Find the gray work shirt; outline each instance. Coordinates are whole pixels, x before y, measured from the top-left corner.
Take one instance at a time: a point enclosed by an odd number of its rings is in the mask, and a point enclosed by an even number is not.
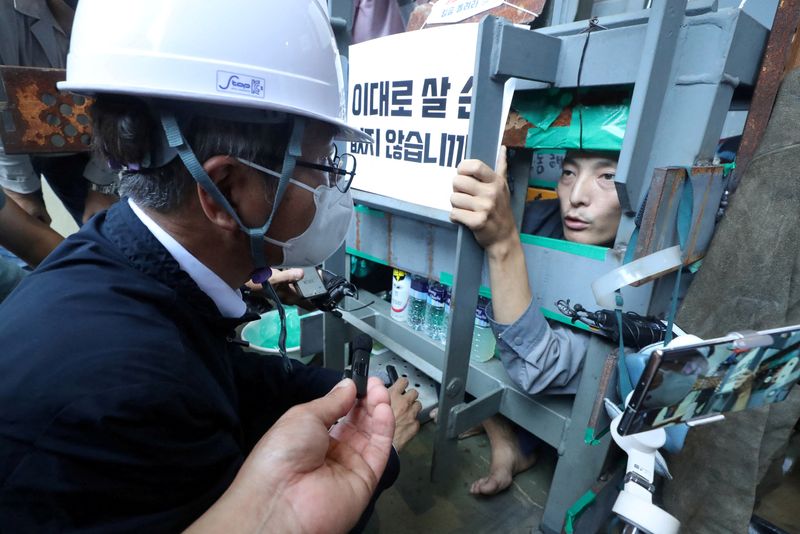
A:
[[[487,308],[487,315],[497,341],[497,353],[512,381],[525,392],[532,395],[541,393],[556,394],[573,394],[577,392],[582,365],[589,341],[589,335],[571,327],[555,323],[550,324],[532,300],[522,315],[512,325],[495,322],[491,303]]]

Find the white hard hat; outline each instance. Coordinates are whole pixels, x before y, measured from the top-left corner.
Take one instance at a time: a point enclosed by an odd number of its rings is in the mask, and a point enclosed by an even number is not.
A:
[[[88,94],[115,93],[162,99],[284,112],[320,120],[338,126],[338,139],[370,142],[370,137],[359,130],[347,126],[345,88],[339,57],[326,8],[320,0],[201,0],[80,0],[75,17],[67,65],[67,81],[59,83],[59,89]]]

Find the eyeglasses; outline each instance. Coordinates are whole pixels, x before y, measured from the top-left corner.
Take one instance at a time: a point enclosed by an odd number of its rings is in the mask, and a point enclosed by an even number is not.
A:
[[[336,145],[333,145],[333,151],[327,158],[328,164],[320,164],[299,160],[296,161],[296,166],[323,171],[329,173],[329,183],[332,181],[340,192],[345,193],[349,190],[356,173],[356,159],[351,153],[344,153],[339,155]]]

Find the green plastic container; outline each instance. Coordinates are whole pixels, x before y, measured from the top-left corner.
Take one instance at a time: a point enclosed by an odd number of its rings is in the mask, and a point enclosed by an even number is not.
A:
[[[245,325],[241,333],[242,339],[250,343],[250,349],[267,354],[279,355],[278,342],[280,331],[280,318],[277,310],[273,310],[261,315],[259,321],[253,321]],[[300,359],[300,343],[301,333],[299,312],[297,306],[285,306],[287,335],[286,342],[287,355],[304,363],[308,363],[312,359],[313,355]]]

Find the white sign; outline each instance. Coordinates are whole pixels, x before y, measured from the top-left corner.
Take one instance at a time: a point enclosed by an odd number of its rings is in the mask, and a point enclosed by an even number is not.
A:
[[[357,174],[353,184],[355,188],[426,206],[449,211],[453,177],[457,166],[465,156],[466,150],[478,24],[460,24],[392,35],[351,46],[349,52],[348,123],[370,134],[375,140],[374,144],[350,143],[348,149],[357,159]]]
[[[505,4],[504,0],[440,0],[432,6],[430,14],[426,20],[425,24],[431,24],[452,23],[461,21],[478,14]]]

